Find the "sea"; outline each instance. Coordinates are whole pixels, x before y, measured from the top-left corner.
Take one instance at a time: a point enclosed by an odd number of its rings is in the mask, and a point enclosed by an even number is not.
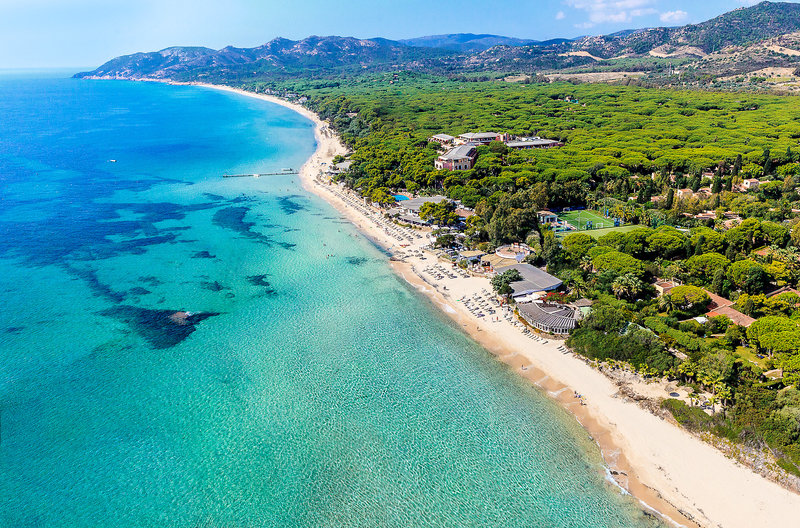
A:
[[[303,190],[296,174],[225,178],[225,174],[273,173],[301,166],[315,148],[312,122],[288,109],[256,99],[200,87],[69,78],[66,72],[1,72],[0,81],[0,527],[581,527],[646,527],[663,525],[609,481],[598,448],[571,416],[483,349],[390,269],[387,256],[323,200]]]

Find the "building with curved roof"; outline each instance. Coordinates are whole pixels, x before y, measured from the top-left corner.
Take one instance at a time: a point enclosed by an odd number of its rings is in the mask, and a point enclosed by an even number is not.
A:
[[[567,306],[555,304],[550,304],[536,300],[535,302],[518,305],[518,310],[521,317],[530,325],[544,332],[557,335],[565,335],[575,328],[577,324],[576,313],[574,309]]]

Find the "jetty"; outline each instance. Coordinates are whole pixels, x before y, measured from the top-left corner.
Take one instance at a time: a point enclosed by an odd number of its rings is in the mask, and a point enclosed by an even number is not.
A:
[[[294,175],[299,174],[299,171],[295,169],[285,169],[275,172],[262,173],[246,174],[223,174],[223,178],[229,178],[250,177],[257,178],[262,176],[285,175]]]

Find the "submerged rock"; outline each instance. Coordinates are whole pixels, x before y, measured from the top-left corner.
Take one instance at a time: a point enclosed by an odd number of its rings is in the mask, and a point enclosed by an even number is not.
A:
[[[221,314],[212,312],[202,312],[194,313],[186,311],[166,310],[158,310],[126,305],[120,305],[100,312],[101,315],[114,318],[125,323],[135,332],[148,342],[153,349],[167,349],[180,343],[195,331],[198,324],[207,319]]]

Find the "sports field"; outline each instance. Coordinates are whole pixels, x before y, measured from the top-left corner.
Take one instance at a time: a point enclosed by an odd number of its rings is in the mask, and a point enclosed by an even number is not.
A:
[[[610,218],[606,218],[594,211],[586,210],[579,211],[562,212],[558,216],[560,220],[568,222],[578,230],[582,231],[586,229],[587,223],[591,222],[591,229],[605,228],[614,227],[614,220]]]

